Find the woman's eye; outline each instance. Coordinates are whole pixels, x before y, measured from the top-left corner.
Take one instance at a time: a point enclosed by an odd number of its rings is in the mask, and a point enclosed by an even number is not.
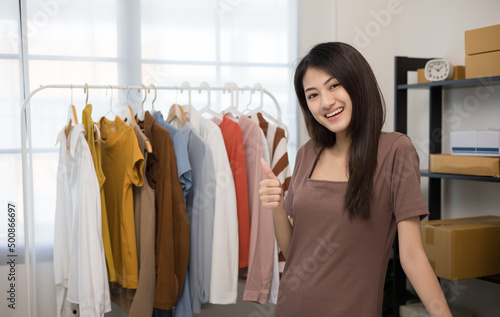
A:
[[[341,85],[339,83],[335,83],[337,84],[334,84],[329,88],[334,89],[337,87]]]
[[[307,99],[310,99],[308,100],[312,99],[318,95],[316,94],[311,94],[307,96]]]

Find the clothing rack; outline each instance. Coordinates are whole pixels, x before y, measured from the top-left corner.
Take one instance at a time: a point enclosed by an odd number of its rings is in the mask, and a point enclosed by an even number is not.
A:
[[[27,288],[27,309],[30,317],[36,317],[36,291],[32,290],[36,283],[35,258],[34,235],[30,235],[30,227],[34,233],[33,201],[34,201],[33,195],[32,156],[30,102],[31,98],[39,92],[46,89],[83,89],[87,96],[88,102],[89,89],[118,89],[131,90],[133,89],[144,90],[146,95],[149,89],[164,90],[188,91],[189,103],[191,105],[191,93],[193,90],[198,92],[207,91],[208,101],[210,106],[210,91],[216,91],[231,92],[231,107],[228,109],[237,109],[239,92],[246,91],[250,91],[250,99],[255,91],[260,91],[260,107],[251,110],[255,110],[263,112],[263,98],[264,94],[271,98],[276,108],[278,118],[273,120],[274,123],[281,122],[281,110],[277,99],[267,90],[257,83],[254,87],[239,87],[234,83],[228,83],[221,87],[211,87],[206,83],[202,83],[197,87],[191,87],[186,81],[180,86],[158,86],[152,85],[148,86],[142,85],[90,85],[86,84],[82,85],[49,85],[41,86],[31,92],[25,99],[21,109],[22,165],[23,189],[24,226],[25,248],[25,257]],[[288,136],[289,133],[285,126],[281,124]],[[237,104],[234,108],[234,100]]]

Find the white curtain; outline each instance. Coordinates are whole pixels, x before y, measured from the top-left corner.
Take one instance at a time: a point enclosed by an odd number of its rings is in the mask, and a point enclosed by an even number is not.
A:
[[[0,213],[5,212],[8,201],[17,203],[17,251],[21,262],[17,267],[18,280],[16,293],[19,306],[16,310],[7,310],[7,316],[28,316],[22,305],[26,300],[23,265],[22,175],[21,170],[20,106],[29,91],[46,84],[130,84],[181,85],[184,81],[196,86],[205,81],[212,86],[220,86],[229,81],[243,86],[260,83],[276,97],[281,107],[282,120],[290,129],[289,150],[293,154],[296,149],[296,105],[292,85],[293,68],[297,58],[297,1],[275,0],[173,0],[165,1],[143,0],[7,0],[0,4],[0,107],[2,122],[0,126]],[[57,135],[66,122],[68,106],[74,103],[80,119],[86,96],[81,89],[66,90],[48,89],[37,94],[31,101],[31,133],[33,150],[34,220],[36,251],[36,301],[38,316],[53,316],[55,307],[52,266],[52,251],[58,147],[55,143]],[[131,104],[136,111],[141,107],[143,92],[90,90],[89,101],[93,106],[93,117],[95,121],[111,109],[118,114],[126,103]],[[159,91],[154,108],[165,112],[174,101],[184,105],[188,101],[186,93]],[[215,111],[230,106],[229,94],[212,92],[212,103]],[[0,250],[6,250],[7,218],[0,215]],[[204,108],[207,98],[205,93],[192,92],[192,105]],[[5,277],[8,273],[5,251],[0,251],[0,276]],[[276,115],[272,101],[264,97],[264,107],[270,113]],[[245,106],[250,102],[250,93],[239,94],[240,105]],[[258,106],[260,99],[259,92],[254,92],[250,107]],[[24,45],[20,45],[20,31],[22,25]],[[149,110],[152,98],[148,98],[144,106]]]

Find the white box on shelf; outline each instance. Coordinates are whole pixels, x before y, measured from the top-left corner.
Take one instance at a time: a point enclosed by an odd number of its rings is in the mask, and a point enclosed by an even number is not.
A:
[[[452,131],[450,141],[452,155],[486,156],[500,156],[500,130],[475,130],[473,131]]]

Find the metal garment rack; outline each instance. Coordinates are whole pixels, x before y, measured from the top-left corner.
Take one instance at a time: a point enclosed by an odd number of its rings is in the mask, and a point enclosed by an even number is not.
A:
[[[34,233],[33,200],[34,202],[33,193],[32,158],[31,119],[30,102],[31,98],[39,92],[46,89],[85,89],[88,99],[88,93],[89,89],[119,89],[130,90],[134,89],[143,90],[151,89],[160,90],[173,90],[188,91],[189,103],[191,103],[191,93],[193,90],[198,92],[207,91],[208,101],[210,101],[210,91],[226,91],[231,93],[231,108],[233,108],[233,93],[236,92],[236,106],[238,103],[238,92],[245,91],[249,91],[251,96],[256,92],[260,92],[260,107],[252,110],[258,110],[263,112],[263,95],[265,94],[271,98],[276,108],[279,122],[281,121],[281,111],[277,99],[267,90],[257,83],[254,87],[239,87],[233,83],[229,83],[222,87],[210,87],[207,83],[203,83],[198,87],[192,87],[185,81],[181,86],[177,86],[113,85],[49,85],[41,86],[30,93],[25,99],[21,110],[22,164],[23,190],[24,223],[25,251],[25,257],[27,288],[27,308],[30,317],[36,317],[36,291],[31,288],[36,286],[35,257],[35,251],[34,234],[31,234],[30,227]],[[283,126],[288,136],[288,130]]]

